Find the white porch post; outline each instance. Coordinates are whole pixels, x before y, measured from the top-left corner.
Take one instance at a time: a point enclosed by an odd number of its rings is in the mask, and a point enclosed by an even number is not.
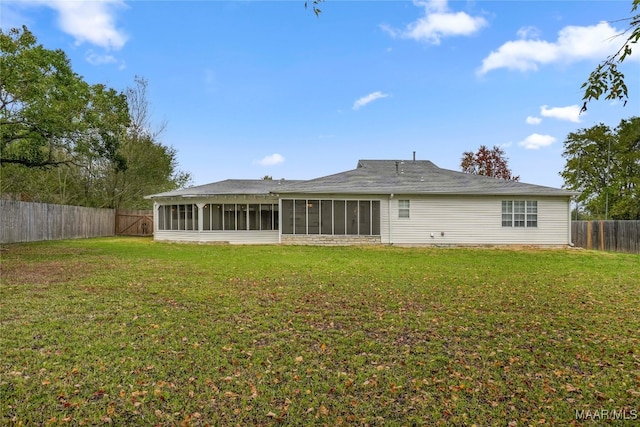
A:
[[[159,205],[156,201],[153,204],[153,228],[154,237],[159,228],[159,215],[158,213],[159,209]]]
[[[204,220],[203,215],[203,209],[205,205],[205,203],[197,203],[196,205],[198,208],[198,230],[199,234],[203,229]]]

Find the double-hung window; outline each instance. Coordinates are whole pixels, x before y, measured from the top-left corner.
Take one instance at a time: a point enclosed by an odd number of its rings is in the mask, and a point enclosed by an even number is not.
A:
[[[398,200],[398,217],[401,218],[409,218],[410,216],[410,201],[408,200]]]
[[[538,224],[538,216],[537,201],[511,200],[502,200],[502,227],[510,227],[535,228]]]

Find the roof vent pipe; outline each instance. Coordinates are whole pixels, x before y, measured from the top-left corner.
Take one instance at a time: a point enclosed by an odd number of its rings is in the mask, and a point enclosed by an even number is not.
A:
[[[396,174],[400,173],[399,172],[399,162],[397,161],[395,162],[396,170]]]
[[[413,160],[415,163],[416,159],[416,151],[413,151]]]

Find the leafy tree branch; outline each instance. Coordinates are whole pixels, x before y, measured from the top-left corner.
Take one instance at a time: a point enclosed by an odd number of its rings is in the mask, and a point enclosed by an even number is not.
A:
[[[584,91],[583,101],[584,102],[580,112],[585,112],[590,101],[599,99],[603,95],[605,100],[619,100],[623,101],[625,106],[628,99],[628,89],[625,83],[625,75],[618,69],[618,65],[624,62],[632,53],[632,45],[637,43],[640,39],[640,15],[637,11],[640,4],[640,0],[633,0],[631,11],[632,16],[620,21],[628,21],[628,26],[618,37],[626,37],[622,46],[613,54],[608,57],[591,72],[587,80],[581,87]]]

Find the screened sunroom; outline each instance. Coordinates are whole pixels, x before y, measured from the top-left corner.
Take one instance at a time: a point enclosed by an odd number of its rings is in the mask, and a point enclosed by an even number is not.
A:
[[[344,200],[322,199],[282,199],[282,234],[293,235],[336,235],[375,236],[380,235],[380,200]]]

